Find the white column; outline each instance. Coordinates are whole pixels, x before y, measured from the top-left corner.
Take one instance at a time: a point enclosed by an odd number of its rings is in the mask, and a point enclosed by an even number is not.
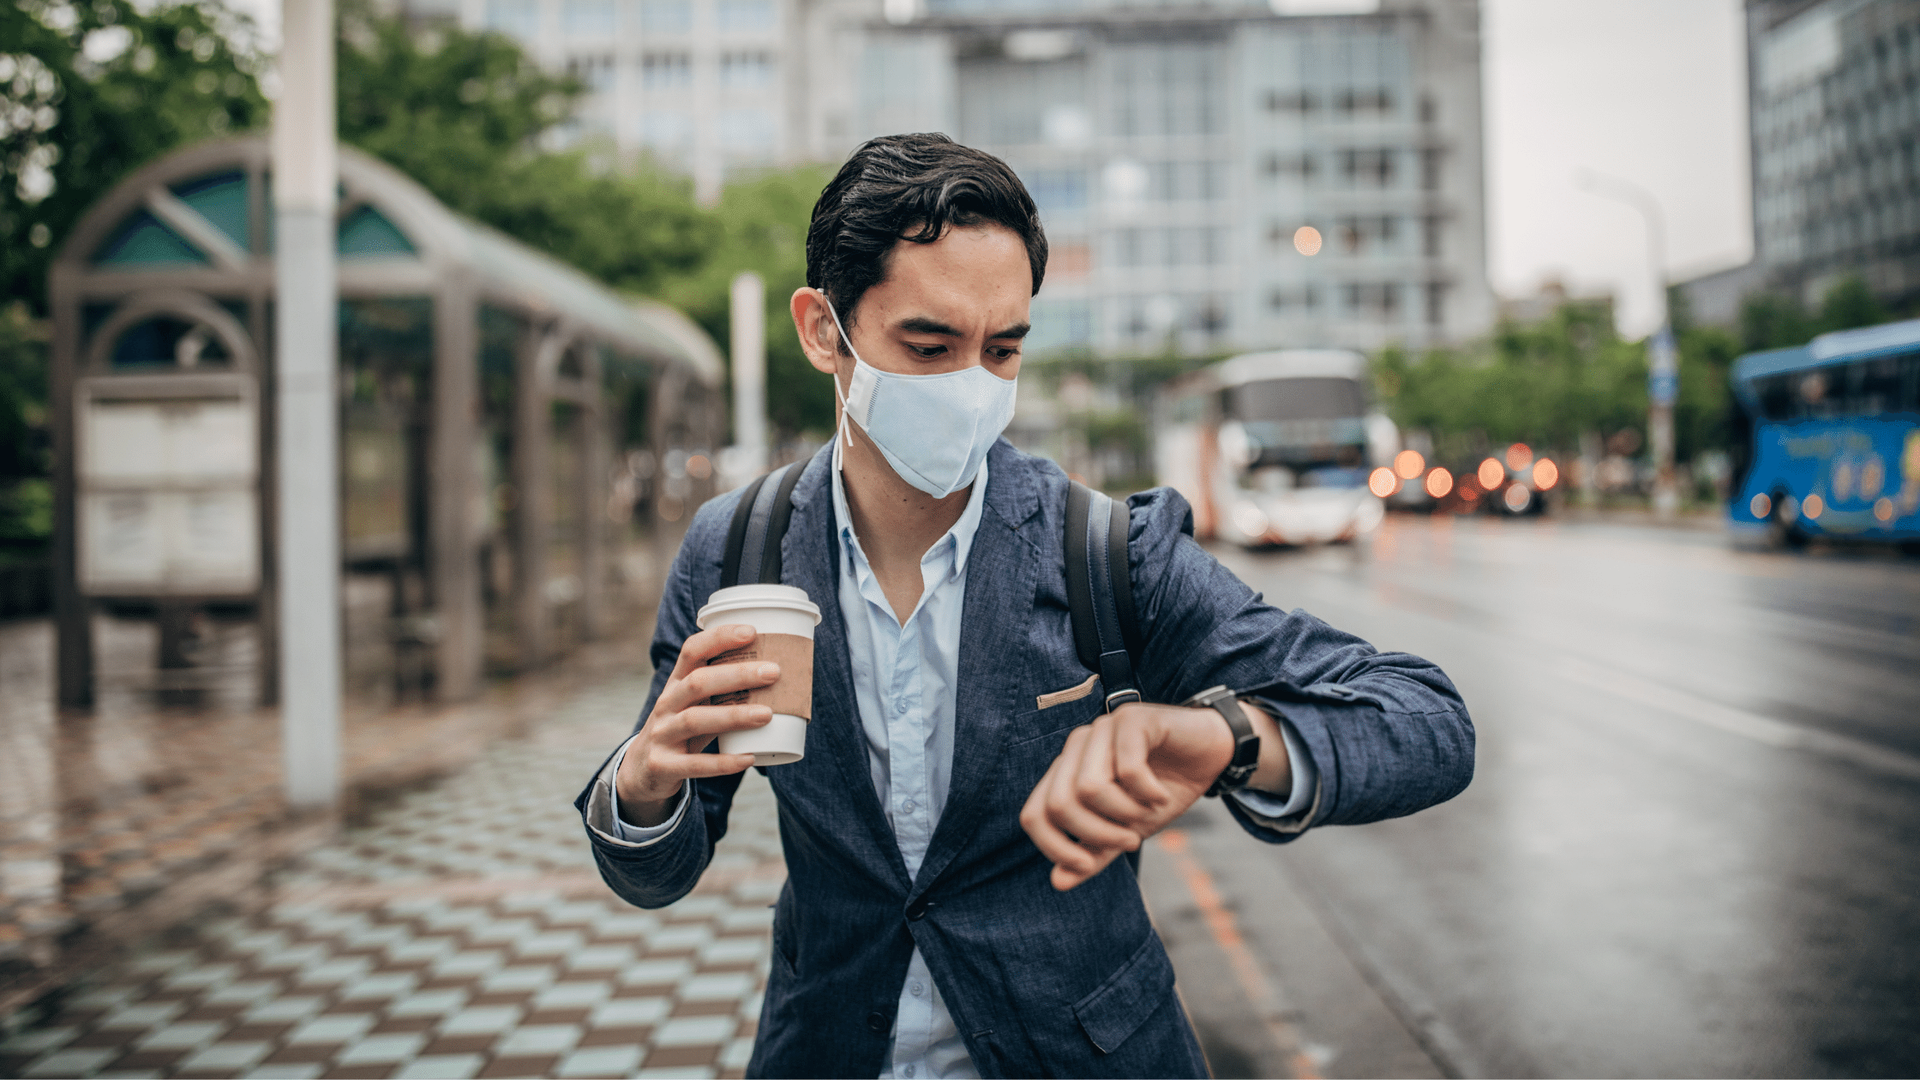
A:
[[[335,270],[337,177],[332,0],[283,0],[283,44],[279,65],[283,91],[275,105],[273,140],[276,247],[277,571],[283,755],[288,803],[295,808],[325,808],[337,802],[341,781],[341,621],[336,377],[337,287]]]
[[[768,455],[764,284],[759,274],[750,271],[737,274],[731,284],[731,337],[732,389],[734,412],[734,439],[739,469],[749,478],[766,470]]]

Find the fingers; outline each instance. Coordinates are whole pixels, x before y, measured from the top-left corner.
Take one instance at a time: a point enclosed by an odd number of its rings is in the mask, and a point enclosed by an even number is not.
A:
[[[1153,806],[1135,797],[1127,787],[1118,782],[1116,751],[1118,734],[1133,726],[1111,716],[1102,716],[1090,726],[1089,735],[1073,787],[1073,795],[1080,806],[1107,820],[1144,836],[1141,823],[1152,814]]]
[[[1113,772],[1115,780],[1134,800],[1155,811],[1162,810],[1174,801],[1174,797],[1150,767],[1149,759],[1152,748],[1146,725],[1137,723],[1116,723],[1114,733],[1114,755]]]
[[[670,679],[681,679],[704,665],[713,658],[731,650],[745,646],[755,640],[757,634],[753,627],[742,624],[726,624],[697,632],[686,639],[682,646]]]
[[[780,673],[779,665],[769,662],[748,661],[698,667],[684,675],[671,678],[655,705],[655,716],[705,704],[713,697],[770,685],[778,680]]]
[[[1054,762],[1030,796],[1021,814],[1021,824],[1042,854],[1056,865],[1052,878],[1055,888],[1069,890],[1100,872],[1119,854],[1138,849],[1142,834],[1109,818],[1101,807],[1132,821],[1148,812],[1112,781],[1112,738],[1109,724],[1097,723],[1072,732],[1060,757]]]

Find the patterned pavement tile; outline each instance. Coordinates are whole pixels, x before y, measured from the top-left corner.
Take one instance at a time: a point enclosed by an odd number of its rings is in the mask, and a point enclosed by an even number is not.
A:
[[[276,902],[255,914],[211,920],[90,976],[47,1015],[0,1019],[0,1074],[30,1077],[365,1077],[616,1076],[737,1077],[745,1071],[769,963],[772,903],[784,881],[771,793],[760,776],[749,773],[736,798],[732,825],[701,888],[668,909],[644,912],[624,905],[599,882],[570,800],[626,727],[647,683],[636,675],[581,689],[527,736],[496,744],[466,768],[395,799],[280,875]]]

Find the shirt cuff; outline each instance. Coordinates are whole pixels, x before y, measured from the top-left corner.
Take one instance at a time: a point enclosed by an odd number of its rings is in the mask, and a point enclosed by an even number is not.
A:
[[[685,816],[686,809],[692,798],[692,783],[684,780],[675,811],[666,822],[655,826],[643,826],[625,822],[620,815],[618,803],[616,778],[627,751],[637,736],[636,732],[619,750],[610,761],[600,780],[606,784],[610,806],[611,839],[633,846],[648,846],[664,838],[676,828]],[[595,827],[595,831],[606,837],[608,832]]]
[[[1257,818],[1277,821],[1297,816],[1314,805],[1318,784],[1317,771],[1302,741],[1292,728],[1291,724],[1270,707],[1264,709],[1273,715],[1289,760],[1292,782],[1291,790],[1285,800],[1275,794],[1248,787],[1229,794],[1250,814]]]

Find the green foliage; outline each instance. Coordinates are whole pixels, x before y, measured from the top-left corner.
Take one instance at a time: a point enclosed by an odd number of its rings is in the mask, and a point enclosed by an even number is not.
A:
[[[543,152],[540,145],[565,121],[584,89],[576,80],[547,74],[511,40],[497,33],[442,29],[420,32],[398,18],[377,15],[362,4],[345,11],[337,59],[339,136],[408,173],[449,207],[546,251],[618,288],[655,295],[704,263],[721,230],[712,216],[694,205],[687,183],[648,168],[619,172],[588,151]]]
[[[1775,293],[1754,294],[1743,299],[1739,321],[1739,342],[1744,352],[1803,345],[1819,334],[1880,324],[1894,317],[1877,300],[1864,280],[1856,275],[1849,275],[1832,284],[1824,294],[1817,312],[1809,313],[1796,298]]]
[[[661,297],[683,308],[726,349],[730,348],[730,292],[732,277],[744,270],[759,272],[765,283],[769,420],[776,429],[789,435],[807,433],[823,438],[833,428],[835,397],[830,379],[813,368],[801,351],[790,313],[791,294],[805,286],[805,237],[814,204],[832,171],[814,166],[771,173],[727,186],[714,213],[719,233],[698,269],[673,281]]]
[[[37,316],[45,313],[47,272],[55,247],[87,207],[134,168],[187,142],[253,127],[266,121],[269,109],[257,86],[258,60],[251,50],[252,28],[248,19],[209,2],[153,7],[117,0],[96,0],[83,4],[46,0],[20,0],[0,6],[0,115],[10,118],[0,129],[0,270],[8,298],[25,300]]]
[[[1604,307],[1574,303],[1563,306],[1550,318],[1534,325],[1502,323],[1488,340],[1461,350],[1434,350],[1418,358],[1390,348],[1374,364],[1377,393],[1402,429],[1425,429],[1432,434],[1441,459],[1462,462],[1490,446],[1519,440],[1540,447],[1571,448],[1588,431],[1614,432],[1644,427],[1647,406],[1645,346],[1620,340]]]
[[[45,478],[50,464],[47,445],[46,412],[48,362],[45,322],[31,319],[24,302],[17,301],[0,310],[0,553],[9,548],[40,548],[51,534],[51,490]]]

